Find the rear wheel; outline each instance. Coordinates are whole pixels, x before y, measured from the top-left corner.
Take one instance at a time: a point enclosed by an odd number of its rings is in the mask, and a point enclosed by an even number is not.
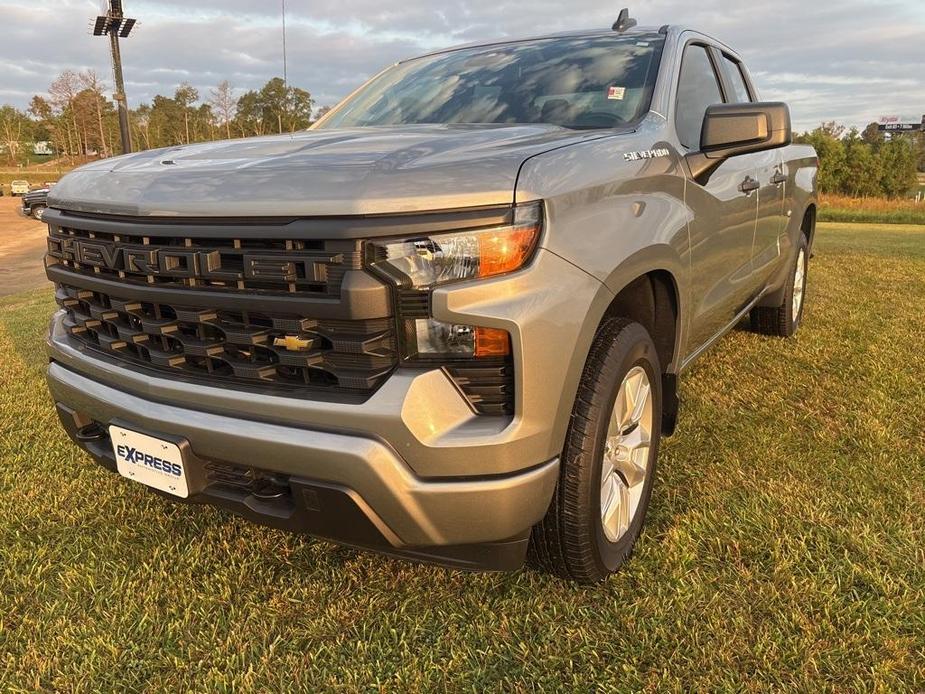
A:
[[[655,344],[641,325],[625,319],[608,319],[598,332],[583,372],[561,461],[560,480],[546,517],[534,528],[531,543],[531,562],[543,569],[581,583],[595,583],[615,572],[629,556],[642,528],[653,485],[662,418],[661,374]]]
[[[789,278],[786,292],[780,305],[771,307],[755,307],[751,313],[752,330],[763,334],[784,337],[792,337],[799,328],[803,315],[808,274],[809,251],[806,237],[801,234],[796,256]]]

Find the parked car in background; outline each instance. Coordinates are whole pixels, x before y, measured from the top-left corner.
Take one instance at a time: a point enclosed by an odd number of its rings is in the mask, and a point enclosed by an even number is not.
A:
[[[41,221],[43,217],[47,204],[50,187],[45,187],[29,191],[22,196],[22,211],[24,215],[31,216],[37,220]]]
[[[19,196],[24,195],[29,192],[30,188],[29,181],[20,179],[11,182],[11,195],[15,196]]]

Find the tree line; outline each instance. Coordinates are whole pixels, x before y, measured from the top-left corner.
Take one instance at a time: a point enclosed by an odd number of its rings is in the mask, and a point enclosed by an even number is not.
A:
[[[308,90],[288,85],[277,76],[258,89],[240,93],[226,80],[203,95],[187,82],[179,85],[172,96],[160,95],[130,111],[130,124],[136,149],[148,149],[222,139],[290,132],[306,128],[312,123],[315,102]],[[93,70],[81,72],[66,70],[50,84],[47,95],[34,95],[26,112],[8,105],[0,107],[0,158],[13,164],[25,162],[30,142],[49,141],[56,155],[81,158],[93,156],[108,157],[122,152],[115,104],[106,96],[106,86]],[[925,171],[925,132],[892,135],[887,139],[874,122],[861,131],[829,122],[810,132],[797,136],[795,141],[813,145],[820,156],[819,190],[856,197],[900,197],[917,188],[917,171]],[[329,110],[325,106],[316,116]]]
[[[285,83],[281,77],[271,78],[262,88],[239,93],[228,81],[223,81],[204,95],[187,82],[179,85],[172,96],[157,95],[150,101],[130,110],[129,120],[135,149],[148,149],[222,139],[289,132],[307,128],[313,121],[315,102],[309,91]],[[29,143],[48,141],[58,156],[83,158],[93,156],[106,157],[122,153],[116,105],[106,96],[106,86],[92,70],[80,72],[66,70],[50,84],[47,95],[35,95],[25,111],[6,105],[0,107],[0,158],[12,164],[23,163],[27,157]],[[327,111],[326,107],[319,111],[318,116]]]
[[[892,133],[888,139],[875,123],[869,124],[863,131],[848,129],[834,122],[829,122],[812,131],[796,137],[796,141],[814,146],[820,158],[818,185],[821,192],[839,194],[857,198],[868,197],[902,198],[918,187],[917,171],[925,171],[925,132]]]

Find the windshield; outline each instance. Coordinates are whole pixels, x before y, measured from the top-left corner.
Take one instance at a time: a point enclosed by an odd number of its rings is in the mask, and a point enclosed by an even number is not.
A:
[[[610,128],[636,123],[648,111],[663,45],[662,35],[644,34],[548,39],[456,50],[400,63],[370,82],[318,125],[320,129],[415,124],[548,124],[574,128]]]

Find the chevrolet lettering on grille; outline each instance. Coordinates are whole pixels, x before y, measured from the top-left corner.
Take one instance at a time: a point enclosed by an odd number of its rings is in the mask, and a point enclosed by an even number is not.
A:
[[[259,280],[275,282],[299,282],[322,283],[327,280],[327,266],[341,263],[343,259],[341,254],[312,252],[294,253],[283,252],[277,253],[257,252],[235,249],[188,249],[167,246],[123,244],[113,242],[52,235],[48,239],[48,254],[53,258],[92,267],[133,275],[222,282],[234,282],[244,280]]]

